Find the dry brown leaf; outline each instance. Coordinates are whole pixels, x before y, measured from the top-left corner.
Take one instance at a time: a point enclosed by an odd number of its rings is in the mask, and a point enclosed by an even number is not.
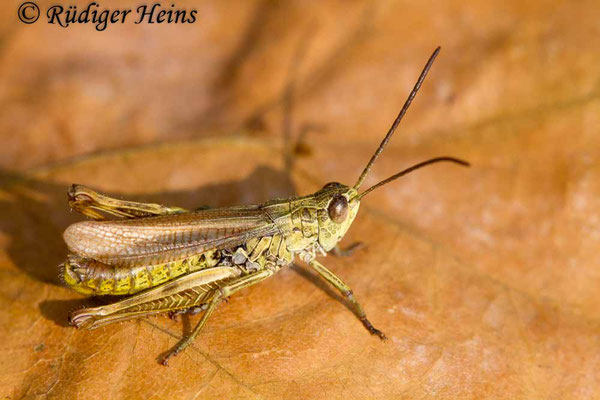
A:
[[[556,4],[514,1],[499,4],[454,2],[439,4],[387,2],[204,2],[197,6],[205,21],[188,27],[123,26],[98,34],[85,26],[63,31],[39,24],[23,28],[6,9],[0,81],[0,136],[1,140],[0,235],[0,398],[263,398],[359,399],[438,398],[597,398],[600,392],[599,253],[600,202],[598,64],[597,2],[589,1]],[[66,327],[68,310],[93,302],[57,285],[57,267],[68,252],[60,236],[66,225],[83,218],[67,212],[66,189],[74,181],[125,198],[189,207],[247,204],[314,190],[330,180],[352,184],[394,116],[432,48],[442,43],[443,52],[401,129],[366,182],[371,184],[414,162],[436,155],[455,155],[473,162],[470,171],[444,164],[419,172],[369,195],[343,243],[363,240],[368,246],[350,258],[327,257],[322,261],[350,284],[373,322],[391,338],[385,344],[369,336],[336,293],[301,266],[287,269],[266,282],[239,293],[217,311],[194,346],[164,369],[155,358],[174,344],[196,317],[182,325],[163,317],[120,324],[89,332]],[[294,135],[306,130],[302,155],[290,177],[283,167],[281,137],[288,116]],[[291,102],[282,101],[288,83],[294,82]],[[117,150],[75,159],[70,158],[105,149]],[[172,143],[121,149],[166,140]],[[229,136],[241,128],[243,136]]]

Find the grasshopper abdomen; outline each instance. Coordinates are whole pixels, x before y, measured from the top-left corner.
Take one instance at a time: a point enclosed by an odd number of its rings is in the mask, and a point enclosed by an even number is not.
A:
[[[211,250],[181,260],[154,265],[147,265],[130,268],[110,265],[99,261],[73,254],[69,255],[66,261],[60,267],[59,279],[72,289],[80,293],[90,295],[123,295],[134,294],[146,289],[157,286],[166,282],[195,271],[216,266],[220,259],[220,252]]]

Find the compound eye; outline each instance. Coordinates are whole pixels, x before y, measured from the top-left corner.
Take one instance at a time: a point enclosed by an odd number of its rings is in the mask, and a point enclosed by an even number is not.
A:
[[[348,203],[346,198],[342,195],[338,195],[333,198],[328,207],[328,214],[331,220],[338,224],[343,222],[346,220],[348,213]]]

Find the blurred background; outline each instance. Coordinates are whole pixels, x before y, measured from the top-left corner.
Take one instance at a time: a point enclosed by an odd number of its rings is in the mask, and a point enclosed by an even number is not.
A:
[[[599,122],[600,6],[597,1],[412,2],[408,1],[175,1],[162,6],[198,11],[194,24],[112,24],[99,33],[92,24],[75,24],[65,28],[48,24],[44,13],[52,4],[86,6],[88,2],[37,2],[42,14],[37,23],[23,24],[16,14],[22,2],[11,0],[0,4],[0,296],[2,336],[8,338],[0,347],[0,361],[8,368],[0,376],[0,392],[7,398],[137,398],[157,396],[161,398],[598,398],[600,391],[600,313],[598,309],[600,222]],[[179,357],[167,371],[156,365],[154,356],[172,346],[182,334],[182,326],[164,318],[109,327],[96,332],[76,332],[64,325],[68,310],[90,303],[57,284],[57,266],[68,253],[60,235],[67,225],[84,218],[67,212],[66,189],[75,181],[119,197],[191,207],[248,204],[313,191],[332,179],[352,185],[401,107],[430,53],[440,44],[443,50],[396,136],[381,157],[366,184],[372,184],[413,163],[432,156],[453,155],[473,162],[470,171],[448,165],[421,171],[369,195],[345,244],[360,239],[368,246],[351,259],[326,258],[327,265],[351,284],[373,322],[392,339],[384,345],[369,337],[335,295],[302,269],[295,269],[241,295],[217,313],[193,351]],[[100,9],[136,8],[145,2],[103,0]],[[284,158],[290,148],[293,162]]]
[[[44,17],[29,26],[16,19],[18,1],[4,2],[2,17],[2,110],[0,116],[2,140],[1,166],[13,170],[24,170],[99,151],[204,136],[218,136],[248,130],[254,135],[280,137],[282,95],[292,78],[297,91],[294,117],[298,130],[303,125],[318,126],[335,138],[352,139],[346,132],[362,132],[375,143],[393,116],[431,51],[439,44],[444,50],[423,96],[416,105],[404,134],[404,143],[429,140],[430,135],[466,129],[479,125],[585,101],[595,93],[598,78],[592,74],[598,53],[595,3],[504,2],[500,4],[450,2],[413,4],[399,1],[304,2],[266,1],[177,1],[177,8],[197,9],[198,20],[192,24],[115,24],[98,33],[92,24],[75,24],[65,28],[47,24]],[[102,1],[102,8],[135,8],[138,3]],[[46,10],[51,3],[39,2],[40,9]]]

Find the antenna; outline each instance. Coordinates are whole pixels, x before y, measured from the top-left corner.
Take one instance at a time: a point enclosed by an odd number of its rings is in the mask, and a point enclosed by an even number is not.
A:
[[[385,137],[361,174],[357,182],[353,187],[358,190],[363,183],[371,168],[391,138],[407,111],[420,88],[435,59],[442,48],[438,46],[432,54],[422,71],[416,83],[399,113]]]
[[[362,193],[355,197],[360,200],[363,197],[374,190],[396,179],[428,165],[444,161],[451,162],[467,167],[471,165],[466,161],[452,157],[439,157],[427,160],[412,166],[372,186],[366,190]]]

